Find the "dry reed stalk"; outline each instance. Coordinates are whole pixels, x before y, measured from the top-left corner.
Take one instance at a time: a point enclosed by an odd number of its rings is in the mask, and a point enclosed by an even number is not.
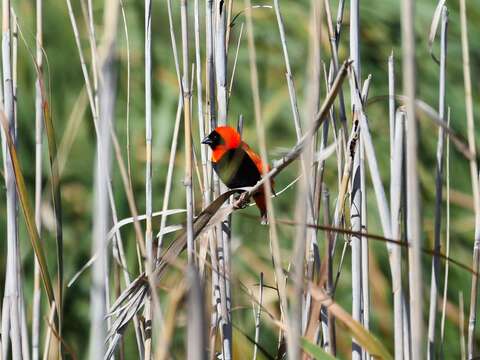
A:
[[[152,210],[152,128],[152,36],[151,26],[152,20],[152,0],[145,0],[144,5],[144,26],[145,38],[144,42],[145,56],[145,147],[146,154],[145,183],[146,223],[145,238],[146,252],[147,258],[145,264],[147,276],[150,276],[153,264],[155,261],[153,250]],[[145,337],[144,341],[145,355],[145,359],[150,360],[152,356],[152,311],[151,296],[147,295],[144,312],[145,320]]]
[[[39,235],[42,227],[41,220],[42,184],[42,155],[43,133],[43,119],[42,98],[40,86],[40,77],[37,75],[35,91],[35,220]],[[32,360],[38,360],[39,357],[41,302],[40,271],[38,262],[35,258],[34,273],[34,286],[32,312]],[[43,75],[43,0],[36,0],[36,65],[39,73]]]
[[[470,301],[469,320],[468,324],[467,347],[467,354],[469,360],[475,358],[475,340],[476,316],[477,308],[479,283],[478,279],[478,275],[480,267],[480,212],[477,212],[476,216],[475,225],[475,237],[473,251],[473,269],[475,273],[472,276],[470,294]],[[480,172],[479,174],[479,184],[480,182]],[[478,190],[480,192],[480,186]]]
[[[475,234],[473,250],[473,267],[477,272],[480,267],[480,183],[476,158],[475,132],[472,93],[469,52],[466,6],[465,0],[460,0],[460,7],[461,33],[463,68],[465,93],[466,113],[469,150],[473,156],[470,160],[470,168],[472,187],[472,191],[474,199],[475,219]],[[478,296],[478,275],[472,275],[470,299],[470,306],[467,345],[467,355],[469,360],[474,357],[474,342],[476,322],[476,316]]]
[[[286,76],[290,100],[291,107],[297,139],[300,139],[302,135],[301,124],[300,116],[298,108],[298,104],[292,71],[291,69],[289,56],[283,19],[281,14],[279,0],[274,0],[274,8],[276,16],[279,31],[283,54],[286,70]]]
[[[464,305],[463,292],[460,291],[459,294],[459,337],[460,347],[461,359],[466,359],[467,351],[466,353],[465,338],[465,330]]]
[[[208,132],[206,127],[203,109],[203,93],[202,68],[200,34],[200,19],[199,0],[195,0],[194,5],[194,22],[195,44],[195,61],[196,77],[197,99],[197,108],[199,132],[200,140],[203,140],[205,136]],[[206,207],[210,203],[211,195],[211,187],[209,183],[208,168],[207,164],[208,162],[208,146],[200,146],[203,180],[203,206]]]
[[[188,315],[189,323],[187,329],[187,355],[189,360],[207,360],[206,334],[205,332],[206,326],[203,288],[204,289],[203,283],[200,278],[197,268],[192,265],[187,268],[187,280],[189,289],[188,294]]]
[[[446,256],[449,257],[450,255],[450,141],[448,137],[446,140],[446,157],[445,161],[446,181],[446,240]],[[442,311],[440,337],[442,345],[442,353],[445,343],[445,330],[446,308],[447,300],[448,296],[447,292],[448,288],[449,270],[449,261],[447,260],[445,264],[444,287],[443,292],[443,296]],[[450,108],[448,108],[447,119],[447,124],[450,125]]]
[[[293,290],[290,302],[289,320],[290,324],[290,328],[287,334],[288,343],[288,353],[289,359],[297,359],[300,355],[300,337],[303,332],[302,320],[306,318],[306,308],[304,313],[301,309],[309,304],[305,302],[304,291],[305,261],[308,239],[315,240],[310,237],[306,238],[308,233],[315,234],[310,228],[307,234],[307,226],[303,219],[307,218],[312,219],[313,213],[307,213],[309,204],[311,205],[310,181],[308,179],[312,176],[311,171],[312,167],[309,166],[300,180],[297,192],[295,215],[296,222],[300,225],[296,226],[296,231],[294,243],[294,250],[292,260],[292,266],[291,275],[293,286]],[[310,164],[311,151],[306,150],[302,157],[303,164]],[[307,144],[306,147],[311,147],[311,144]]]
[[[210,129],[213,129],[216,125],[216,118],[215,97],[216,99],[215,90],[215,80],[214,57],[214,33],[213,29],[214,25],[214,10],[213,6],[214,0],[205,0],[205,17],[206,35],[205,39],[206,45],[206,80],[207,84],[206,88],[207,108],[207,112],[210,124]]]
[[[362,221],[362,203],[364,200],[364,196],[361,185],[361,170],[362,166],[361,159],[361,151],[356,151],[353,164],[353,169],[350,192],[350,219],[352,231],[360,232]],[[361,298],[362,284],[362,265],[360,237],[350,237],[352,257],[352,316],[354,320],[361,322],[361,315],[363,311]],[[360,85],[361,77],[360,46],[360,35],[359,0],[354,0],[350,2],[350,58],[353,62],[352,66],[356,75],[355,82]],[[352,338],[352,360],[360,360],[362,356],[362,350],[356,341]],[[358,117],[358,113],[354,103],[354,93],[356,89],[354,87],[351,91],[351,98],[352,108],[354,112],[354,122]],[[364,130],[360,126],[360,133],[362,134]],[[362,144],[362,139],[359,139],[359,143]],[[360,144],[357,149],[361,148]]]
[[[112,254],[118,265],[120,271],[122,271],[126,288],[130,285],[131,281],[128,266],[121,236],[119,229],[118,217],[117,214],[113,194],[109,188],[109,198],[110,204],[112,211],[112,215],[114,226],[116,229],[114,238]],[[144,360],[144,341],[140,326],[139,320],[137,316],[133,318],[137,347],[139,354],[139,359]],[[110,328],[111,324],[110,319],[107,319],[107,324]]]
[[[368,160],[369,168],[372,179],[374,189],[381,222],[385,237],[390,238],[391,236],[391,226],[390,211],[381,179],[378,165],[368,125],[368,121],[364,112],[363,111],[363,104],[358,92],[358,88],[356,85],[352,85],[352,88],[356,87],[357,89],[356,93],[354,93],[354,103],[359,112],[359,117],[362,130],[361,133],[362,139],[364,143],[366,155]],[[392,274],[392,277],[397,275],[397,273],[394,269],[394,265],[392,261],[392,257],[389,257],[390,266]],[[393,246],[387,243],[387,249],[391,255],[393,251]],[[352,84],[356,84],[355,83],[352,75]],[[397,281],[392,278],[393,282]]]
[[[324,347],[327,352],[333,356],[336,356],[336,340],[335,319],[332,313],[325,307],[322,308],[326,311],[326,318],[324,322],[326,324],[323,336],[327,340],[324,344]],[[327,243],[325,260],[327,263],[327,272],[326,291],[329,296],[333,296],[333,260],[332,256],[333,240],[331,233],[327,231],[326,236]],[[324,225],[329,226],[331,222],[330,215],[330,202],[328,189],[325,187],[322,194],[324,207],[324,219],[323,221]]]
[[[181,281],[171,292],[169,298],[169,302],[168,306],[169,311],[165,320],[165,341],[163,345],[158,347],[155,356],[155,360],[165,360],[169,358],[170,352],[170,347],[171,343],[174,333],[176,322],[176,318],[177,312],[185,295],[186,289],[187,291],[185,281]]]
[[[185,175],[184,184],[186,191],[187,221],[187,233],[188,255],[189,263],[193,264],[195,256],[194,257],[195,250],[193,240],[193,211],[192,166],[192,156],[191,119],[191,99],[189,75],[190,70],[189,57],[188,15],[187,10],[187,1],[185,0],[180,1],[181,17],[182,39],[182,63],[183,67],[182,76],[182,92],[184,109],[185,153]]]
[[[47,326],[47,332],[45,338],[44,352],[43,356],[43,360],[47,360],[51,358],[50,355],[50,346],[52,339],[53,328],[51,326]],[[55,304],[52,304],[52,305],[49,312],[48,319],[48,324],[53,324],[54,319],[55,315]]]
[[[255,304],[253,304],[254,315],[255,325],[255,334],[254,341],[255,339],[254,347],[253,360],[256,360],[259,340],[260,334],[260,323],[261,315],[263,304],[263,294],[264,282],[263,277],[264,279],[263,272],[261,273],[260,274],[259,289],[258,302],[258,308],[256,312],[255,309]]]
[[[124,28],[126,46],[127,70],[127,82],[126,109],[126,143],[127,163],[128,175],[130,182],[130,188],[131,186],[131,157],[130,134],[130,103],[131,95],[130,97],[131,89],[131,67],[130,44],[129,33],[128,29],[127,18],[124,4],[124,0],[119,0],[119,3],[122,15],[122,20]]]
[[[114,1],[106,1],[104,12],[104,31],[101,52],[97,51],[92,5],[90,1],[88,3],[89,37],[92,54],[92,70],[94,82],[94,89],[98,88],[98,95],[96,92],[92,102],[93,106],[92,111],[99,120],[98,124],[97,151],[95,177],[95,206],[96,214],[93,227],[94,238],[93,247],[93,253],[99,255],[93,266],[93,277],[92,281],[94,285],[91,290],[91,301],[92,305],[91,314],[92,321],[91,326],[91,342],[89,352],[90,358],[98,358],[98,354],[103,354],[105,349],[106,330],[105,321],[106,310],[109,306],[108,257],[105,244],[110,214],[109,209],[114,215],[116,211],[110,208],[114,203],[111,197],[113,193],[110,187],[111,129],[114,116],[116,92],[115,53],[115,43],[120,6]]]
[[[388,94],[389,116],[390,143],[390,157],[391,161],[393,156],[395,143],[394,144],[395,134],[395,128],[396,130],[395,121],[396,116],[395,113],[396,109],[395,104],[395,97],[396,91],[395,87],[396,83],[395,78],[395,60],[394,56],[393,49],[388,59]],[[391,162],[390,166],[390,169],[392,169],[394,164]]]
[[[131,75],[130,52],[130,44],[127,18],[124,5],[123,0],[119,0],[119,6],[122,14],[122,18],[124,29],[126,45],[127,65],[127,84],[126,107],[126,140],[127,168],[130,192],[132,192],[131,162],[130,135],[130,103]],[[113,255],[116,259],[123,273],[125,285],[128,287],[130,285],[131,281],[122,241],[119,229],[116,232],[116,241],[114,242],[116,253],[113,250]],[[144,360],[144,333],[137,315],[133,319],[137,346],[139,359]],[[109,190],[109,195],[113,220],[114,224],[118,225],[117,213],[112,190],[110,185]],[[119,149],[115,146],[119,144],[115,142],[116,138],[113,136],[114,151],[117,158],[121,156]],[[110,320],[108,325],[111,326]],[[138,221],[133,222],[138,223]]]
[[[339,61],[338,49],[343,18],[343,13],[345,4],[345,0],[340,0],[338,4],[337,13],[336,24],[334,28],[329,0],[324,0],[326,20],[327,20],[327,27],[329,35],[331,55],[332,57],[329,74],[330,74],[329,81],[330,88],[332,86],[332,82],[336,75],[340,66]],[[347,141],[346,137],[348,132],[347,133],[346,114],[343,92],[340,88],[339,99],[339,118],[340,122],[339,133],[339,138],[342,140],[339,144],[339,150],[343,147],[346,152]],[[343,161],[346,161],[342,156],[341,152],[339,151],[338,158],[338,168],[339,174],[343,166]],[[334,121],[333,123],[336,128],[339,125]]]
[[[468,145],[472,157],[469,162],[472,187],[472,191],[474,202],[475,214],[480,213],[480,194],[478,190],[479,186],[478,175],[478,169],[476,160],[475,130],[473,106],[471,77],[469,47],[466,8],[465,0],[460,0],[460,14],[461,34],[462,54],[464,85],[465,96],[466,116],[467,127]]]
[[[226,22],[226,26],[225,45],[227,50],[230,42],[230,33],[233,26],[232,25],[232,18],[233,4],[233,0],[228,0],[227,13]]]
[[[98,258],[93,265],[91,295],[91,326],[90,337],[91,339],[89,357],[91,359],[98,359],[98,354],[104,354],[104,343],[106,336],[105,316],[107,312],[105,287],[107,286],[106,281],[107,254],[106,249],[103,243],[105,239],[108,229],[108,187],[107,182],[110,165],[109,157],[110,152],[109,129],[113,115],[107,105],[100,101],[100,113],[99,136],[105,140],[97,144],[97,153],[95,165],[95,196],[94,207],[96,216],[94,217],[93,234],[92,254],[98,253]]]
[[[20,297],[22,284],[19,271],[20,265],[20,256],[18,252],[17,221],[17,197],[15,179],[12,162],[8,152],[5,139],[6,135],[2,131],[2,135],[6,197],[7,219],[7,265],[5,283],[4,301],[7,305],[3,307],[2,329],[3,347],[3,358],[7,358],[8,347],[10,338],[12,353],[12,358],[17,359],[22,359],[22,344],[20,316],[21,312],[21,301]],[[2,5],[2,53],[3,75],[3,106],[8,122],[8,130],[11,136],[15,139],[15,124],[14,101],[12,70],[12,62],[11,27],[12,21],[10,0],[3,0]],[[5,312],[8,312],[7,317]]]
[[[421,255],[421,249],[422,245],[421,232],[420,196],[417,166],[417,148],[418,144],[417,133],[417,124],[415,118],[415,71],[415,65],[414,6],[415,2],[411,0],[403,0],[401,16],[402,32],[402,48],[403,62],[402,66],[404,93],[407,98],[406,153],[406,174],[407,196],[407,237],[409,246],[409,277],[410,299],[410,323],[415,324],[411,329],[411,348],[412,360],[420,360],[423,356],[423,335],[424,331],[423,320],[423,289]]]
[[[181,94],[179,94],[179,97],[173,133],[168,165],[165,188],[163,194],[163,199],[162,212],[167,212],[170,197],[173,179],[173,174],[178,142],[178,138],[180,126],[181,116],[183,108],[183,99]],[[166,227],[167,216],[162,215],[161,219],[160,230],[158,236],[158,249],[162,249],[163,243],[164,231]],[[157,250],[157,254],[156,258],[158,259],[159,255],[159,250]]]
[[[441,248],[441,232],[443,191],[444,151],[445,133],[442,127],[439,127],[438,134],[436,161],[436,180],[435,215],[434,238],[434,251],[439,253]],[[438,256],[434,256],[432,260],[432,268],[430,292],[429,322],[428,325],[428,336],[427,359],[435,359],[436,338],[435,334],[437,313],[438,293],[440,282],[440,260]],[[439,109],[438,111],[441,122],[445,122],[445,88],[447,40],[448,10],[444,5],[441,14],[440,67],[439,84]]]
[[[234,63],[233,61],[232,71],[230,79],[230,82],[228,90],[228,101],[230,101],[231,93],[232,95],[232,90],[236,72],[236,70],[240,48],[242,38],[244,30],[244,23],[242,22],[239,33],[238,38],[235,54]]]
[[[218,278],[220,294],[220,307],[221,311],[219,324],[222,334],[222,355],[224,360],[232,358],[232,341],[231,304],[231,293],[229,276],[230,272],[231,238],[231,219],[227,218],[223,223],[218,225],[216,229],[216,249],[219,271]],[[228,107],[227,59],[228,52],[226,35],[228,11],[224,0],[218,0],[214,2],[214,35],[214,66],[215,74],[217,113],[216,125],[221,126],[227,125]],[[217,195],[226,191],[224,184],[219,182],[218,177],[214,174],[214,188]]]
[[[320,103],[321,81],[321,70],[322,66],[320,44],[319,40],[321,33],[321,22],[323,3],[311,0],[310,5],[309,34],[309,64],[308,68],[309,78],[307,85],[307,94],[305,102],[306,114],[306,119],[312,122],[319,108]],[[320,259],[317,235],[319,231],[307,227],[309,236],[307,238],[309,242],[305,256],[306,263],[305,270],[306,277],[308,281],[313,282],[320,272]],[[311,182],[312,196],[312,210],[310,222],[315,223],[319,223],[320,213],[323,176],[324,161],[320,161],[316,164],[312,161]],[[307,288],[305,292],[305,298],[303,307],[302,322],[302,329],[301,334],[307,336],[308,325],[314,309],[311,295]],[[326,137],[324,133],[318,134],[312,142],[311,150],[308,154],[312,160],[316,152],[319,148],[320,153],[326,146]],[[316,332],[320,329],[316,320]]]
[[[361,239],[361,263],[362,285],[361,289],[362,313],[362,323],[366,330],[370,330],[370,308],[369,263],[369,238],[364,236]],[[368,233],[368,223],[366,183],[365,160],[365,147],[364,142],[360,141],[360,156],[361,170],[360,168],[361,180],[362,210],[361,227],[363,233]],[[370,74],[365,81],[362,90],[362,102],[366,103],[368,99],[368,95],[372,76]],[[362,357],[366,359],[370,358],[369,354],[363,348],[362,353]]]
[[[13,80],[14,115],[15,123],[14,123],[16,142],[18,137],[18,118],[17,114],[18,104],[18,41],[18,19],[13,8],[12,9],[12,56],[13,72],[12,76]],[[29,335],[27,325],[26,313],[23,287],[20,287],[19,291],[20,305],[20,313],[21,329],[20,329],[22,341],[22,353],[23,359],[30,360]],[[17,272],[19,277],[19,283],[22,283],[22,266],[20,260],[17,264],[18,268]],[[20,247],[19,241],[17,244],[18,248],[17,250],[20,258],[21,258]],[[18,216],[18,208],[17,210],[17,218]]]
[[[227,72],[227,45],[226,41],[227,21],[227,15],[226,4],[222,1],[216,0],[215,5],[216,9],[215,44],[214,48],[215,60],[216,98],[217,99],[218,125],[222,126],[227,124],[227,113],[228,95]]]
[[[184,184],[186,192],[187,224],[187,252],[189,264],[193,271],[198,271],[195,262],[195,252],[193,222],[194,217],[193,192],[193,186],[192,175],[193,169],[192,158],[193,154],[192,145],[192,141],[191,96],[191,87],[189,77],[190,60],[189,58],[188,9],[186,0],[180,1],[181,19],[182,49],[182,61],[183,65],[182,84],[182,89],[184,116],[185,157],[185,173]],[[193,335],[195,331],[195,326],[200,327],[204,324],[189,323],[188,328],[188,340],[187,338],[189,352],[188,354],[189,358],[201,357],[202,351],[192,349],[193,344],[197,342]],[[202,313],[204,309],[196,309]]]
[[[215,102],[216,104],[216,92],[214,56],[214,13],[213,0],[205,0],[205,31],[206,63],[205,67],[206,73],[206,91],[207,129],[211,130],[217,126]],[[220,280],[218,275],[220,272],[218,266],[216,245],[217,241],[217,231],[211,231],[209,238],[209,247],[212,266],[211,279],[211,298],[213,311],[211,312],[210,341],[209,340],[211,352],[209,358],[215,357],[215,345],[218,325],[221,314],[221,299],[219,289]],[[218,180],[216,176],[213,172],[211,161],[207,161],[207,167],[208,175],[210,179],[211,191],[216,190],[214,195],[218,195],[217,188]],[[207,156],[210,152],[207,146]]]
[[[399,110],[396,114],[396,119],[389,123],[395,126],[391,143],[393,142],[391,160],[391,173],[390,196],[391,216],[392,238],[397,239],[401,238],[401,219],[402,197],[403,181],[402,183],[404,144],[405,118],[405,113]],[[400,246],[394,246],[391,251],[392,275],[392,286],[394,310],[394,339],[395,359],[404,359],[403,315],[403,310],[402,268],[401,264],[402,260],[402,250]]]
[[[173,176],[173,169],[178,140],[178,134],[181,112],[183,109],[183,102],[182,83],[177,50],[177,43],[174,30],[171,0],[167,0],[167,10],[169,22],[169,27],[170,37],[176,73],[179,89],[179,103],[177,108],[176,119],[174,128],[174,132],[171,145],[169,162],[167,174],[166,186],[164,190],[164,196],[163,200],[162,211],[167,211],[169,200],[171,193],[171,187]],[[162,216],[158,241],[156,260],[160,257],[163,245],[163,231],[166,225],[166,217]]]

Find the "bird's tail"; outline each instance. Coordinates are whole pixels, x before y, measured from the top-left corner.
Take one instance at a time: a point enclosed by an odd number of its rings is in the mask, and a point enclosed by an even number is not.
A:
[[[266,203],[266,196],[264,191],[263,190],[254,194],[253,197],[256,204],[259,209],[261,217],[261,224],[265,225],[268,224],[267,210]]]

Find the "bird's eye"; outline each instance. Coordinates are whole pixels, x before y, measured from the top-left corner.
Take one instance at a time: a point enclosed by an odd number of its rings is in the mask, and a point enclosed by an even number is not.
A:
[[[218,145],[223,143],[222,139],[218,133],[216,132],[214,132],[213,135],[213,139],[212,139],[216,145]]]

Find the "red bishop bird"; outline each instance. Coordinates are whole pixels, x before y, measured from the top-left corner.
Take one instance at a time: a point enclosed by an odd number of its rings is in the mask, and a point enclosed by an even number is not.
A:
[[[263,170],[263,163],[259,155],[254,152],[246,143],[241,140],[241,136],[234,128],[227,126],[218,127],[202,140],[202,143],[210,146],[212,150],[212,165],[215,171],[224,184],[230,189],[253,186],[261,179]],[[254,200],[260,211],[262,224],[267,223],[267,212],[266,205],[265,190],[262,188],[253,195]],[[266,171],[270,170],[267,164]]]

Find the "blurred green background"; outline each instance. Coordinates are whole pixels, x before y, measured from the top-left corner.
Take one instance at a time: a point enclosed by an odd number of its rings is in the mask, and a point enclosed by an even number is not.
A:
[[[91,252],[93,167],[96,141],[90,113],[84,93],[84,82],[65,1],[46,1],[44,8],[45,75],[48,82],[53,118],[58,143],[71,138],[71,148],[61,148],[67,156],[62,177],[62,189],[65,253],[65,272],[67,281],[88,260]],[[270,160],[277,158],[288,148],[296,144],[285,76],[285,70],[275,15],[271,8],[253,10],[262,108]],[[161,210],[170,145],[178,99],[178,90],[169,35],[165,1],[153,1],[153,192],[154,210]],[[370,99],[387,95],[387,59],[392,50],[396,60],[397,91],[401,94],[400,4],[394,0],[370,1],[361,1],[361,39],[362,79],[372,74]],[[32,57],[35,47],[35,10],[33,1],[18,0],[12,2],[20,25],[18,63],[18,150],[32,199],[34,188],[34,119],[35,73]],[[130,106],[133,186],[139,211],[144,212],[144,27],[143,2],[130,0],[125,3],[130,41],[131,71],[131,102]],[[267,281],[273,279],[267,229],[243,213],[257,215],[256,209],[251,208],[235,213],[233,229],[233,276],[251,287],[258,282],[258,273],[264,270]],[[474,220],[468,162],[451,146],[451,256],[470,267],[473,246]],[[308,88],[309,23],[310,1],[281,1],[292,68],[303,121],[306,116],[305,106]],[[371,240],[371,329],[393,352],[393,319],[390,277],[385,244]],[[447,104],[451,109],[451,127],[466,140],[466,129],[458,2],[447,2],[449,10],[447,77]],[[428,33],[436,2],[422,0],[416,2],[416,33],[418,97],[434,107],[438,106],[438,66],[428,53]],[[423,223],[425,247],[433,248],[433,219],[435,160],[437,129],[428,118],[419,117],[419,149]],[[65,294],[65,339],[80,358],[85,358],[88,345],[90,276],[87,271]],[[244,139],[258,151],[254,120],[246,37],[242,38],[235,79],[229,105],[229,123],[235,126],[240,113],[245,117]],[[447,359],[460,358],[458,307],[459,292],[464,292],[465,309],[469,310],[470,273],[451,265],[444,353]],[[387,194],[389,186],[389,152],[388,103],[380,99],[367,108],[374,143]],[[125,34],[120,21],[117,39],[117,56],[118,92],[115,125],[126,158],[127,58]],[[479,104],[478,72],[480,68],[480,6],[469,0],[468,7],[470,52],[475,110]],[[233,287],[233,323],[245,333],[253,337],[254,325],[250,300],[238,288]],[[29,319],[31,315],[31,295],[33,283],[33,256],[22,218],[20,218],[25,294]],[[176,160],[171,208],[184,208],[183,165],[183,146],[182,142]],[[43,236],[52,270],[55,262],[54,235],[48,223],[52,209],[47,187],[45,194]],[[273,200],[279,219],[293,219],[296,192],[294,187]],[[340,279],[336,300],[348,310],[350,306],[350,259],[347,251],[346,265]],[[114,160],[113,182],[119,219],[130,216],[118,169]],[[263,322],[260,343],[272,355],[276,353],[277,330],[267,322]],[[285,264],[290,258],[294,227],[278,225]],[[172,349],[173,358],[183,358],[185,318],[180,316]],[[368,194],[369,215],[368,231],[381,235],[373,189]],[[80,28],[83,48],[90,64],[87,31],[78,0],[74,0],[74,8]],[[331,191],[332,204],[336,198],[337,184],[336,164],[332,158],[327,165],[326,182]],[[136,263],[133,230],[127,226],[122,232],[130,264]],[[232,29],[229,58],[230,72],[241,24],[246,19],[240,13]],[[348,1],[340,45],[340,61],[348,58]],[[277,191],[292,181],[298,172],[296,164],[276,178]],[[340,358],[349,358],[350,342],[343,328],[338,327]],[[425,311],[428,307],[431,257],[424,254]],[[330,55],[325,22],[322,18],[321,56],[328,66]],[[98,35],[102,31],[103,1],[94,1],[94,14]],[[0,192],[0,233],[6,234],[5,193]],[[136,352],[131,328],[127,333],[126,351],[132,358]],[[174,16],[178,40],[180,35],[178,2],[174,1]],[[44,185],[48,185],[48,160],[45,146]],[[235,343],[252,348],[241,334],[236,334]],[[243,1],[234,1],[234,16],[243,10]],[[0,278],[4,279],[6,255],[0,259]],[[195,127],[194,146],[199,157],[199,136]],[[204,2],[201,2],[201,25],[204,30]],[[172,217],[168,223],[183,223],[182,217]],[[202,29],[202,57],[206,54]],[[332,13],[336,13],[337,1],[332,1]],[[270,5],[269,0],[253,4]],[[326,93],[322,84],[321,101]],[[273,292],[266,297],[274,302]],[[438,54],[438,40],[433,50]],[[200,205],[198,186],[195,192]],[[442,231],[442,247],[446,239]],[[193,29],[193,9],[190,24]],[[319,237],[323,247],[323,233]],[[6,253],[6,240],[2,250]]]

